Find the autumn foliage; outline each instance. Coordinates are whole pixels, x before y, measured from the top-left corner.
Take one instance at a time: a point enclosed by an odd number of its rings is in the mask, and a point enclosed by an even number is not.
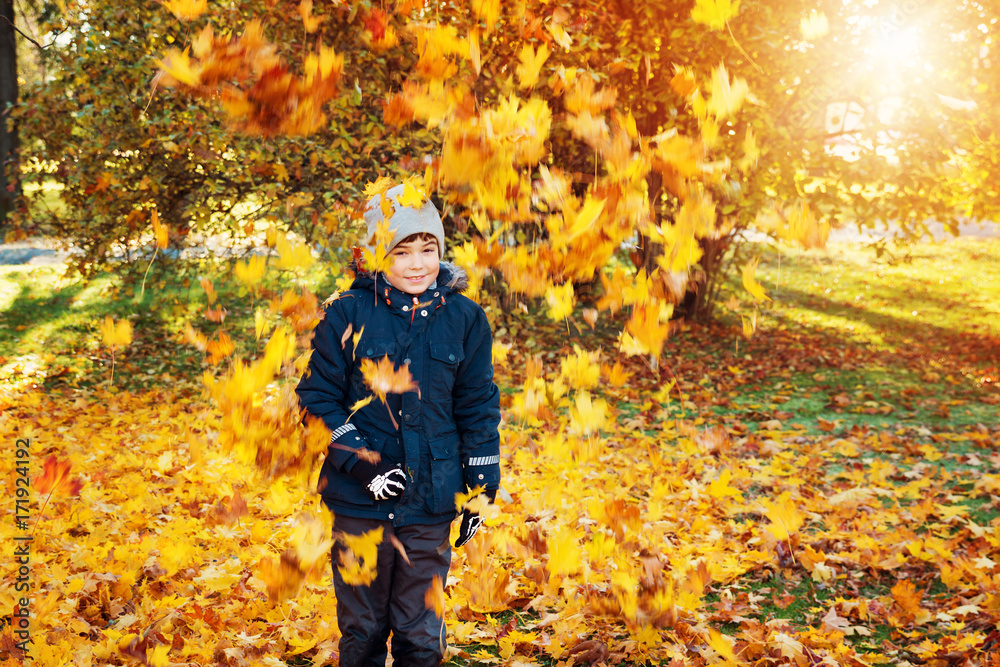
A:
[[[512,292],[546,299],[552,319],[567,319],[577,301],[573,284],[592,281],[626,242],[638,237],[662,247],[662,253],[632,281],[619,276],[634,297],[626,304],[633,311],[619,348],[628,355],[658,356],[668,331],[673,304],[680,302],[703,253],[699,239],[728,234],[734,222],[719,213],[716,192],[727,180],[744,178],[759,154],[753,129],[746,127],[735,155],[719,137],[747,100],[749,85],[720,63],[706,79],[689,68],[676,67],[670,87],[695,122],[689,132],[640,133],[630,110],[621,108],[617,89],[596,83],[584,63],[558,66],[543,78],[543,67],[557,49],[573,61],[573,40],[565,27],[566,17],[556,12],[537,34],[523,34],[511,66],[513,78],[502,85],[481,67],[484,50],[499,49],[491,32],[502,11],[498,3],[476,3],[476,20],[466,25],[425,22],[409,16],[421,3],[408,3],[395,9],[392,33],[384,10],[372,10],[364,24],[374,44],[403,39],[414,43],[418,59],[398,92],[386,93],[385,121],[400,126],[420,122],[440,135],[441,151],[425,168],[420,189],[460,208],[474,234],[457,254],[473,278],[473,296],[490,273],[500,277]],[[259,26],[253,23],[242,36],[218,40],[208,24],[192,44],[193,60],[176,48],[164,59],[161,82],[197,95],[219,97],[231,123],[252,134],[309,133],[316,129],[324,102],[332,95],[342,62],[322,41],[322,32],[304,4],[299,10],[307,31],[319,30],[318,44],[296,72],[262,40]],[[578,176],[558,164],[547,164],[553,134],[565,133],[596,156],[595,173],[583,190]],[[822,244],[827,232],[804,206],[786,215],[773,212],[765,218],[773,233],[804,243]],[[690,17],[717,30],[736,13],[736,6],[700,2]],[[657,218],[648,180],[654,173],[677,204],[670,222]],[[489,101],[476,98],[480,79],[499,86]],[[233,78],[244,83],[245,91],[226,83]],[[372,185],[365,194],[385,188]]]
[[[649,53],[603,62],[584,26],[612,20],[603,8],[572,16],[567,3],[475,1],[435,9],[424,3],[269,3],[272,21],[252,17],[235,29],[200,0],[171,0],[156,9],[176,17],[168,43],[149,66],[149,92],[218,113],[235,133],[182,138],[181,120],[165,124],[176,134],[113,152],[123,166],[135,155],[191,162],[174,189],[145,176],[128,188],[106,155],[91,161],[69,156],[59,170],[90,169],[65,195],[79,207],[97,206],[104,236],[148,244],[146,272],[193,229],[225,229],[248,246],[227,276],[185,278],[207,305],[168,342],[203,354],[205,370],[198,386],[131,393],[116,386],[115,363],[141,334],[126,317],[94,323],[95,345],[111,369],[98,387],[63,393],[22,388],[0,396],[0,436],[30,439],[39,469],[32,474],[32,650],[26,657],[7,630],[0,631],[0,655],[12,664],[28,657],[38,664],[334,664],[338,636],[329,582],[332,567],[357,585],[371,584],[380,530],[356,537],[334,535],[314,485],[330,434],[319,421],[303,421],[292,387],[308,365],[309,340],[325,305],[307,276],[322,245],[341,292],[352,282],[328,236],[358,242],[356,205],[297,189],[311,171],[367,161],[345,191],[366,198],[402,181],[410,202],[433,196],[454,220],[451,256],[470,276],[470,291],[502,329],[492,349],[503,396],[502,459],[505,483],[494,506],[475,490],[455,500],[484,514],[488,527],[454,555],[452,576],[424,591],[425,604],[445,615],[457,664],[589,664],[748,665],[997,664],[1000,544],[995,523],[977,519],[976,508],[996,505],[996,425],[964,425],[948,432],[819,423],[822,434],[811,432],[775,407],[756,420],[713,412],[749,386],[748,375],[778,372],[781,359],[750,371],[739,344],[758,335],[758,316],[778,297],[758,275],[759,257],[739,260],[740,299],[732,298],[734,350],[715,377],[677,378],[667,355],[685,296],[707,280],[702,264],[746,227],[810,249],[825,245],[830,227],[806,197],[759,201],[761,170],[764,127],[746,122],[768,103],[751,85],[754,67],[678,65],[653,77]],[[379,116],[358,125],[381,137],[420,131],[429,154],[377,165],[380,143],[360,131],[336,136],[335,148],[267,162],[267,142],[330,135],[347,99]],[[269,181],[261,191],[238,179],[238,194],[191,206],[203,227],[169,207],[204,185],[205,164],[241,159],[225,138],[249,136],[247,173]],[[671,10],[687,31],[743,49],[732,29],[739,2],[700,0]],[[522,309],[570,334],[615,327],[615,334],[592,348],[551,335],[540,352],[505,328],[504,311]],[[348,408],[355,412],[394,393],[420,390],[407,370],[386,358],[361,365],[371,395]],[[679,122],[666,126],[638,108],[651,101],[613,83],[626,69],[670,103]],[[215,284],[228,278],[251,302],[252,332],[233,329],[239,308]],[[808,48],[830,29],[818,12],[795,35]],[[237,222],[233,209],[250,201],[285,215]],[[386,267],[384,228],[363,258],[375,270]],[[279,41],[274,23],[297,34],[293,49]],[[138,197],[125,215],[116,209],[119,191]],[[11,610],[18,597],[5,581],[0,597]],[[351,79],[360,62],[371,66],[372,80]],[[829,398],[836,410],[854,401],[843,392]],[[337,561],[326,556],[338,538],[346,546]],[[108,254],[99,240],[87,252]],[[814,356],[835,365],[828,349]]]
[[[454,580],[426,591],[427,604],[445,611],[455,658],[485,664],[587,661],[612,664],[657,661],[699,664],[872,664],[976,655],[993,645],[997,590],[992,571],[998,556],[992,526],[977,524],[968,507],[1000,488],[995,476],[968,472],[997,446],[997,432],[978,427],[919,443],[913,434],[857,429],[838,435],[807,436],[794,423],[773,419],[754,432],[668,419],[670,390],[657,393],[635,382],[609,389],[599,408],[583,387],[620,378],[622,371],[583,354],[566,364],[530,362],[527,370],[501,370],[501,383],[526,387],[508,405],[509,420],[503,431],[504,488],[483,532],[455,555]],[[255,459],[247,466],[228,454],[226,414],[191,397],[152,392],[135,395],[98,390],[69,397],[28,392],[3,405],[3,437],[29,437],[39,453],[53,448],[46,433],[67,433],[35,479],[33,661],[44,666],[95,658],[107,664],[170,663],[262,664],[299,655],[321,665],[335,659],[337,634],[329,583],[330,526],[309,480],[261,476],[274,471],[273,460]],[[355,537],[337,568],[361,584],[371,580],[374,549],[382,535]],[[896,636],[923,636],[902,654],[898,640],[872,638],[886,627]],[[795,609],[794,616],[760,617],[761,606]],[[949,454],[949,443],[973,442],[970,454]],[[522,398],[534,388],[542,397],[533,403]]]

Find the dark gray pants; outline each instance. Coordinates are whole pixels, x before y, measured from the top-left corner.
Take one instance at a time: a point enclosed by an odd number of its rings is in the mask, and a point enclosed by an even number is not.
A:
[[[441,665],[446,645],[444,620],[431,609],[426,609],[425,594],[436,574],[446,584],[451,555],[449,539],[450,523],[396,527],[391,522],[334,515],[334,531],[358,536],[382,525],[384,537],[378,547],[377,574],[370,586],[352,586],[344,582],[338,570],[341,543],[336,543],[332,549],[334,589],[336,595],[338,623],[342,637],[339,646],[341,667],[384,667],[387,655],[386,643],[391,631],[394,667],[429,667]],[[403,558],[390,539],[394,535],[402,545],[410,562]]]

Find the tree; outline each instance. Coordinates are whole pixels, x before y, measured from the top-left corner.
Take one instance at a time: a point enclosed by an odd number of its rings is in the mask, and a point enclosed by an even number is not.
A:
[[[17,176],[18,170],[18,131],[17,124],[11,113],[18,101],[17,45],[16,38],[15,13],[13,0],[0,0],[0,227],[4,227],[8,216],[14,209],[14,203],[20,188]]]
[[[291,228],[314,244],[325,244],[331,235],[351,234],[346,208],[386,164],[394,165],[413,154],[433,152],[433,137],[423,128],[390,135],[380,121],[379,91],[400,64],[378,54],[354,65],[349,93],[331,101],[324,111],[330,121],[309,135],[235,133],[222,123],[212,100],[200,101],[174,93],[155,78],[164,43],[185,43],[193,28],[160,5],[101,2],[70,3],[65,11],[48,16],[42,30],[63,33],[63,39],[46,49],[50,76],[22,91],[26,102],[18,112],[28,169],[23,176],[25,182],[56,187],[60,203],[48,209],[42,205],[42,188],[32,189],[30,214],[17,221],[25,231],[52,229],[75,246],[74,264],[81,273],[94,273],[115,258],[133,259],[152,255],[151,215],[154,210],[169,230],[174,251],[202,243],[209,234],[240,248],[262,228],[275,223]],[[238,11],[215,19],[217,31],[242,30],[252,15],[265,13],[265,4],[247,3]],[[273,32],[283,42],[280,54],[301,52],[309,38],[298,27]],[[359,75],[363,71],[382,73],[373,83]]]
[[[499,2],[370,4],[362,1],[315,10],[310,3],[240,4],[240,11],[203,16],[183,3],[171,4],[182,22],[165,22],[163,11],[129,34],[166,35],[177,47],[131,60],[137,73],[159,56],[164,67],[152,106],[140,115],[143,138],[111,159],[87,160],[90,171],[64,198],[77,210],[94,210],[94,198],[104,196],[112,224],[92,238],[138,238],[147,226],[134,212],[149,208],[192,211],[199,222],[236,219],[237,202],[292,225],[308,238],[342,229],[343,216],[328,217],[332,202],[357,202],[364,182],[382,171],[411,171],[427,153],[433,156],[428,185],[470,226],[472,249],[463,254],[477,269],[502,274],[512,289],[549,300],[555,314],[574,304],[572,283],[591,281],[623,244],[635,244],[640,294],[653,290],[651,304],[604,302],[611,311],[626,305],[639,317],[632,330],[657,329],[650,342],[661,340],[672,303],[696,318],[708,314],[717,275],[744,230],[754,227],[786,239],[812,244],[823,242],[825,226],[852,216],[862,224],[893,221],[915,232],[929,215],[953,216],[961,197],[990,173],[991,143],[971,141],[992,118],[928,104],[927,85],[915,86],[893,122],[878,113],[897,91],[886,89],[871,62],[872,40],[891,15],[862,3],[756,3],[746,6],[709,2]],[[978,94],[971,72],[993,72],[981,52],[988,38],[967,31],[992,15],[979,5],[961,4],[921,16],[922,35],[967,35],[956,56],[933,72],[934,85],[961,81],[948,97],[962,106]],[[186,163],[182,183],[165,183],[149,196],[140,180],[109,182],[93,165],[113,165],[108,175],[125,172],[123,154],[147,164],[159,151],[170,169]],[[342,196],[334,197],[315,182],[318,164],[331,171],[347,165]],[[214,124],[214,110],[222,107],[236,129],[265,139],[249,141]],[[837,109],[868,109],[865,123],[833,123]],[[212,179],[192,146],[232,160],[216,160]],[[98,34],[98,53],[136,41],[122,35],[105,42]],[[980,216],[993,204],[985,189],[967,211]],[[856,143],[856,154],[844,155],[830,143],[834,139]],[[288,155],[300,155],[294,179],[286,178]],[[125,191],[131,210],[122,210],[115,188]],[[957,142],[957,148],[937,139],[945,128]],[[61,162],[67,173],[79,173],[76,159]],[[172,214],[170,224],[185,229],[186,216]],[[609,278],[619,292],[626,279]],[[166,85],[189,94],[177,98]]]

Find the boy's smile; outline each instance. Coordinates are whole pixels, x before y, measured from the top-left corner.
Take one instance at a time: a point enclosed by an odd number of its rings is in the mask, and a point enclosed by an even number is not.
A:
[[[427,240],[418,238],[411,241],[401,243],[394,247],[388,256],[394,261],[392,265],[385,275],[390,284],[405,293],[413,295],[420,295],[435,282],[440,271],[439,256],[437,242],[433,239]]]

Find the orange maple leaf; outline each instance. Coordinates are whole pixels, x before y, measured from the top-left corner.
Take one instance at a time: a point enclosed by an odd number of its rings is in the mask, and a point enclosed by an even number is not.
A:
[[[400,394],[411,391],[419,391],[419,387],[412,377],[407,365],[396,369],[394,363],[387,356],[375,362],[370,359],[362,359],[361,370],[366,382],[376,396],[385,404],[388,393]]]
[[[257,576],[265,583],[268,593],[269,600],[273,602],[293,597],[300,588],[305,578],[293,551],[289,549],[284,552],[280,559],[276,561],[269,558],[262,559],[258,565]]]
[[[439,618],[443,618],[445,610],[445,599],[442,580],[440,576],[436,575],[432,578],[432,583],[425,593],[425,607],[430,610],[433,610]]]
[[[81,481],[70,477],[71,462],[67,461],[59,461],[55,455],[50,455],[44,463],[42,472],[34,481],[35,488],[42,493],[55,493],[68,496],[74,496],[78,495],[83,485]]]

